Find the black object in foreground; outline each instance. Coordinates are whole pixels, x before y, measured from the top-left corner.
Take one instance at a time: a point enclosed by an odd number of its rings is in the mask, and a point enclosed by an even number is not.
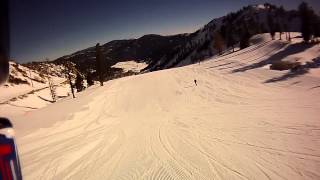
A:
[[[22,176],[21,171],[19,159],[17,148],[14,137],[14,130],[12,124],[8,119],[0,117],[0,179],[3,180],[22,180]]]
[[[9,36],[10,38],[9,29],[9,1],[7,0],[1,0],[0,3],[0,85],[6,81],[9,75]]]

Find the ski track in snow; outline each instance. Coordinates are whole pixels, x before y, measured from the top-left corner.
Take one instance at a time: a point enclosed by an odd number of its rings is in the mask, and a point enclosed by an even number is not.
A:
[[[23,174],[25,179],[143,179],[157,180],[184,179],[320,179],[320,129],[319,118],[320,102],[319,89],[309,90],[316,83],[320,84],[320,79],[308,76],[273,84],[263,84],[265,80],[282,73],[259,68],[237,73],[231,73],[234,70],[270,57],[270,53],[282,50],[287,45],[274,41],[267,41],[241,51],[202,63],[184,67],[124,78],[107,82],[105,86],[84,93],[76,100],[85,101],[83,97],[92,97],[76,111],[68,113],[65,120],[60,120],[48,127],[40,128],[17,137],[20,150]],[[71,100],[50,106],[61,106],[61,113],[71,105]],[[41,116],[41,109],[21,119],[32,119],[34,114]],[[289,85],[298,80],[309,82],[300,86]],[[45,113],[43,121],[54,118],[56,111],[48,117]],[[194,78],[198,80],[198,87],[193,84]]]

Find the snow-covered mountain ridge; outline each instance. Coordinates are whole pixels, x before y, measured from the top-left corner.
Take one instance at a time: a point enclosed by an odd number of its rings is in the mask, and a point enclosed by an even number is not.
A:
[[[106,65],[111,66],[122,61],[134,60],[138,62],[144,62],[150,64],[145,70],[151,71],[169,68],[192,63],[202,60],[217,54],[216,50],[214,50],[212,46],[213,42],[213,36],[215,32],[221,31],[221,27],[228,29],[233,28],[232,36],[234,36],[235,41],[240,41],[240,38],[247,29],[250,36],[261,33],[265,33],[269,31],[267,20],[268,13],[275,19],[280,19],[279,14],[274,12],[281,10],[281,19],[286,25],[283,31],[299,32],[300,22],[298,11],[287,11],[275,6],[268,4],[264,5],[253,5],[245,7],[238,11],[219,18],[214,19],[202,28],[193,33],[187,34],[181,34],[170,36],[150,35],[146,35],[138,39],[122,40],[115,40],[105,44],[102,47],[105,57]],[[78,65],[80,71],[84,72],[90,69],[94,69],[95,59],[95,54],[94,47],[90,47],[88,48],[74,53],[70,55],[64,56],[54,61],[57,63],[61,63],[65,61],[71,61]],[[240,45],[236,43],[235,46]]]

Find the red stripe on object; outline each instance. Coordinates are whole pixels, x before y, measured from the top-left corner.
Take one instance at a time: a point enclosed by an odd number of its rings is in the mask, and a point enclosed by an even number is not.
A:
[[[6,172],[4,166],[4,160],[2,157],[0,160],[0,169],[1,175],[3,179],[3,180],[7,180],[6,176]]]
[[[4,156],[10,154],[12,152],[12,148],[11,145],[7,144],[1,144],[0,147],[0,156]]]
[[[8,180],[12,180],[13,179],[12,176],[13,171],[12,173],[11,170],[10,166],[9,161],[8,161],[3,162],[5,163],[6,172],[7,174],[7,178]]]

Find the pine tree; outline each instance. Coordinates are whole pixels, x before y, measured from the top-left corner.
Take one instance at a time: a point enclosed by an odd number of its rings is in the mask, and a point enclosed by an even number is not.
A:
[[[273,17],[270,11],[269,12],[267,18],[268,25],[269,27],[269,31],[273,41],[274,39],[275,41],[275,34],[276,32],[275,27],[276,29],[275,24],[273,18]]]
[[[215,32],[213,36],[214,40],[213,39],[213,44],[214,50],[215,48],[218,52],[220,56],[221,55],[223,50],[224,42],[223,38],[219,32]]]
[[[315,21],[315,25],[314,26],[315,30],[314,33],[315,31],[314,36],[316,37],[320,37],[320,17],[318,16],[317,15],[317,20]]]
[[[292,30],[288,28],[290,27],[287,27],[288,37],[288,41],[291,41],[291,32],[290,31]],[[293,17],[292,15],[289,15],[288,20],[288,22],[292,21]]]
[[[312,32],[312,12],[313,12],[311,8],[310,8],[306,2],[302,2],[299,6],[299,11],[301,19],[301,31],[303,38],[305,42],[309,42],[311,38],[313,33]]]
[[[250,40],[251,36],[249,32],[246,24],[244,25],[243,26],[241,30],[240,45],[240,49],[242,49],[246,48],[250,46]]]
[[[282,40],[282,35],[284,30],[285,24],[285,15],[286,17],[285,11],[282,5],[276,12],[277,14],[278,24],[277,22],[278,29],[280,36],[280,40]]]
[[[97,74],[99,78],[100,85],[103,86],[104,78],[104,71],[103,56],[101,50],[99,42],[96,46],[96,68]]]
[[[52,100],[52,102],[56,102],[57,98],[56,89],[55,83],[54,85],[52,78],[50,77],[51,71],[50,71],[51,69],[49,68],[47,69],[43,69],[41,73],[42,74],[46,77],[48,81],[48,85],[50,93]],[[47,62],[51,61],[47,58],[44,60]],[[43,71],[47,70],[46,71],[46,72]]]
[[[289,39],[288,32],[289,34],[288,30],[289,32],[287,23],[284,23],[284,28],[286,39],[286,40],[290,40]]]
[[[89,72],[87,75],[87,85],[88,87],[94,85],[94,82],[92,78],[92,74]]]
[[[235,16],[231,14],[227,16],[227,24],[224,31],[221,26],[221,34],[222,34],[226,42],[227,47],[232,47],[234,53],[234,47],[237,42],[236,43],[235,34],[235,30],[232,22],[233,20],[233,16]],[[223,35],[223,31],[226,34],[224,35]]]
[[[73,87],[75,86],[73,86],[71,73],[73,72],[73,67],[71,63],[72,62],[65,62],[64,65],[64,73],[66,77],[68,80],[70,87],[73,98],[75,98],[74,90]]]
[[[78,72],[76,78],[75,82],[75,86],[77,90],[77,92],[80,92],[84,90],[85,88],[83,84],[83,80],[84,80],[81,74]]]
[[[229,27],[231,28],[228,28],[228,38],[227,45],[228,47],[232,47],[233,52],[235,51],[235,47],[233,46],[235,46],[237,42],[235,38],[235,33],[233,27]]]
[[[283,30],[281,25],[279,24],[281,23],[276,23],[275,26],[276,31],[280,32],[279,33],[279,40],[282,40],[282,36]],[[274,39],[274,38],[273,37],[273,39]]]
[[[52,99],[52,102],[56,102],[57,98],[56,100],[57,97],[56,92],[56,87],[53,82],[50,76],[48,74],[47,78],[49,83],[49,88]]]
[[[318,14],[314,13],[313,14],[313,21],[312,19],[313,24],[313,26],[312,24],[314,34],[312,34],[316,37],[320,37],[320,16]]]

